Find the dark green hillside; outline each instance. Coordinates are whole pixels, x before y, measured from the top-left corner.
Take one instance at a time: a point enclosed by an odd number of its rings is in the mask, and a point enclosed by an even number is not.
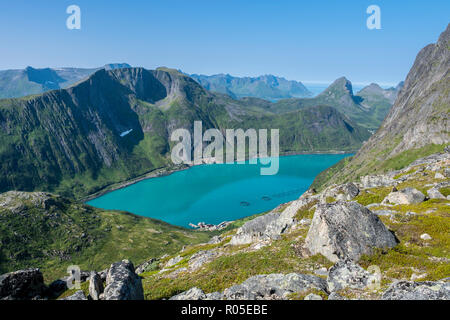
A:
[[[280,144],[280,152],[284,153],[293,152],[321,152],[334,150],[337,151],[354,151],[356,146],[362,141],[366,140],[370,137],[370,133],[363,128],[359,127],[332,107],[324,106],[318,106],[316,107],[309,107],[296,111],[275,115],[267,115],[260,117],[248,117],[245,122],[245,127],[259,129],[265,128],[270,129],[275,129],[279,128]]]
[[[7,192],[0,195],[0,274],[18,269],[31,267],[38,267],[42,269],[47,280],[65,275],[67,266],[75,264],[80,266],[82,270],[102,270],[114,262],[123,259],[130,259],[137,264],[152,257],[158,257],[166,253],[173,253],[181,249],[183,245],[208,241],[209,233],[191,231],[183,228],[172,226],[161,221],[137,216],[124,212],[100,210],[56,195],[44,193]]]

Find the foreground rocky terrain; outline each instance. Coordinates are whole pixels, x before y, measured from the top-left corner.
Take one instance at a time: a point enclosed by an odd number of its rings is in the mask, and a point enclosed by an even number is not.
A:
[[[448,234],[450,227],[450,148],[443,152],[415,161],[405,168],[382,175],[364,177],[358,182],[331,186],[319,194],[311,190],[297,200],[247,222],[241,227],[206,244],[187,248],[177,255],[160,259],[158,269],[142,273],[146,298],[197,299],[408,299],[450,299],[450,244]]]
[[[448,234],[450,227],[450,149],[415,161],[405,168],[382,175],[364,176],[357,182],[331,186],[318,193],[311,189],[296,200],[249,220],[238,228],[223,232],[207,243],[188,246],[176,254],[153,258],[135,268],[132,263],[126,260],[115,263],[105,270],[81,272],[81,290],[66,288],[66,278],[58,280],[46,286],[39,269],[22,270],[0,276],[0,295],[2,299],[50,299],[58,297],[70,300],[99,299],[112,300],[145,299],[375,299],[450,299],[450,241]]]

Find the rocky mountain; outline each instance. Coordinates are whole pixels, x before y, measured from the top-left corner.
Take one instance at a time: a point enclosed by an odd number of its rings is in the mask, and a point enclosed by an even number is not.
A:
[[[418,158],[443,149],[450,142],[450,99],[449,95],[450,59],[450,25],[440,36],[437,43],[428,45],[420,51],[407,77],[394,105],[383,122],[381,127],[348,163],[342,162],[320,175],[313,184],[317,187],[324,183],[330,184],[347,180],[353,180],[362,175],[403,167]]]
[[[272,112],[281,113],[299,109],[315,105],[325,105],[334,107],[340,112],[351,119],[356,123],[373,131],[376,131],[389,111],[396,98],[398,93],[401,88],[401,84],[395,88],[384,89],[376,84],[372,84],[362,89],[356,94],[354,94],[351,82],[344,77],[341,77],[333,82],[329,87],[320,94],[314,98],[294,99],[287,99],[281,100],[272,106]]]
[[[132,66],[122,63],[118,64],[108,64],[99,68],[46,68],[38,69],[30,67],[30,66],[22,70],[21,69],[7,70],[0,71],[0,99],[5,98],[9,98],[20,97],[35,94],[39,94],[51,90],[62,88],[66,88],[75,83],[87,77],[97,71],[103,68],[107,70],[110,70],[118,68],[128,68]]]
[[[0,125],[3,129],[0,133],[0,170],[2,174],[0,180],[0,191],[17,190],[31,191],[38,190],[55,192],[70,196],[83,196],[115,183],[138,177],[156,169],[173,167],[170,160],[170,151],[173,144],[168,142],[173,129],[184,128],[193,131],[193,121],[202,120],[204,130],[211,128],[280,128],[280,150],[287,152],[306,151],[355,150],[370,136],[368,132],[330,107],[313,107],[295,111],[290,114],[273,114],[254,107],[254,102],[234,100],[228,96],[209,92],[192,79],[174,70],[163,68],[151,71],[139,67],[98,71],[85,80],[69,88],[49,91],[42,94],[18,99],[0,99]]]
[[[247,97],[255,97],[271,101],[285,98],[302,97],[308,97],[313,94],[299,81],[287,80],[284,78],[271,75],[265,75],[257,77],[234,77],[228,74],[220,74],[208,76],[204,75],[192,74],[190,76],[202,85],[205,89],[215,92],[227,94],[236,99]]]

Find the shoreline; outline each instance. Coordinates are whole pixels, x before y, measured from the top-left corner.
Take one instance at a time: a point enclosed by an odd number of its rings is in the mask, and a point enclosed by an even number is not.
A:
[[[163,167],[152,170],[140,176],[106,186],[98,191],[77,200],[84,203],[93,200],[111,192],[128,187],[129,186],[135,184],[144,180],[161,177],[167,176],[172,174],[176,172],[187,170],[194,166],[209,165],[216,163],[208,163],[204,162],[200,164],[182,165],[175,167]],[[326,154],[330,155],[337,154],[351,154],[357,151],[346,151],[332,150],[330,151],[314,151],[296,152],[292,151],[280,153],[279,156],[309,155]]]

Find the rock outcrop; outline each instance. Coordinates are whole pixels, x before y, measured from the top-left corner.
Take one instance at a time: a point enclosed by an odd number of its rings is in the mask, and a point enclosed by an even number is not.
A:
[[[245,223],[242,227],[240,227],[232,238],[230,244],[234,245],[247,244],[258,241],[279,239],[280,236],[290,228],[294,226],[297,222],[295,216],[299,209],[317,199],[317,197],[309,195],[311,194],[307,193],[291,203],[280,213],[278,207],[269,213],[258,217]]]
[[[446,199],[437,188],[434,187],[428,190],[427,189],[427,194],[430,199]]]
[[[136,274],[141,274],[141,273],[149,271],[149,270],[152,266],[157,260],[154,258],[152,258],[148,260],[136,267],[136,271],[135,269]]]
[[[294,293],[301,293],[313,288],[325,292],[326,292],[327,288],[326,280],[315,276],[293,273],[284,275],[280,274],[257,275],[248,279],[241,284],[230,287],[224,291],[224,297],[229,300],[280,300],[287,299],[288,295]]]
[[[81,290],[79,290],[74,293],[74,294],[69,296],[62,299],[60,300],[88,300],[83,291]]]
[[[365,188],[372,188],[376,187],[389,186],[395,184],[395,180],[391,176],[385,175],[367,175],[369,176],[364,176],[360,178],[362,186]]]
[[[320,198],[322,202],[326,202],[326,199],[330,197],[335,199],[338,200],[351,200],[356,197],[359,193],[359,189],[355,184],[351,183],[345,183],[347,184],[338,185],[334,185],[329,187],[321,193],[321,194]]]
[[[440,281],[433,282],[431,281],[420,282],[404,281],[400,281],[392,284],[382,296],[382,300],[450,300],[450,282]]]
[[[170,298],[169,300],[205,300],[207,297],[205,293],[200,289],[196,287],[194,287],[190,289],[177,295]]]
[[[98,273],[94,272],[92,272],[90,277],[89,280],[89,296],[90,296],[92,300],[99,300],[100,296],[103,292],[103,283],[101,277]]]
[[[375,280],[374,275],[364,269],[358,265],[352,262],[353,261],[340,261],[332,267],[329,271],[328,278],[327,277],[328,290],[329,292],[338,291],[342,289],[348,288],[355,289],[364,289],[371,283]]]
[[[196,287],[195,287],[188,290],[170,298],[169,300],[223,300],[224,297],[222,292],[215,292],[206,294],[200,289]]]
[[[123,260],[112,264],[107,274],[106,282],[106,286],[104,290],[104,300],[142,300],[144,299],[142,283],[141,279],[135,272],[133,264],[127,260]]]
[[[200,289],[195,287],[170,298],[170,300],[220,300],[224,299],[229,300],[282,300],[287,299],[290,294],[297,293],[303,293],[310,289],[314,289],[327,293],[327,284],[325,280],[316,276],[294,273],[290,274],[275,274],[259,275],[251,277],[242,283],[226,289],[222,292],[215,292],[206,294]]]
[[[323,298],[319,295],[311,293],[312,294],[308,294],[304,299],[305,300],[323,300]]]
[[[414,188],[406,188],[399,191],[391,192],[383,201],[383,203],[394,204],[415,204],[423,202],[425,199],[425,195],[423,195],[423,193],[418,190]]]
[[[326,257],[331,261],[336,262],[343,259],[358,260],[362,254],[370,254],[373,248],[383,248],[394,247],[397,243],[395,236],[388,230],[378,217],[365,207],[355,202],[338,201],[330,204],[320,204],[318,205],[307,236],[305,242],[305,247],[312,255],[320,253]]]
[[[46,290],[44,283],[43,276],[40,270],[36,268],[32,269],[21,270],[1,275],[0,278],[0,300],[20,300],[41,299],[44,297]]]

